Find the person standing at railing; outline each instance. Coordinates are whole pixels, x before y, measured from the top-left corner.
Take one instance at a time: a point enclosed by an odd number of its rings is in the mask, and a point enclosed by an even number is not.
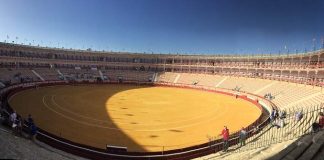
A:
[[[312,125],[312,131],[314,132],[318,132],[319,130],[324,128],[324,116],[323,112],[320,112],[319,115],[319,119],[318,123],[316,122],[315,121]]]
[[[319,116],[320,114],[319,123],[319,124],[322,129],[324,128],[324,113],[322,112],[320,112]]]
[[[286,118],[286,112],[287,111],[283,110],[279,112],[279,118],[283,119]]]
[[[246,137],[247,133],[244,127],[242,127],[242,128],[239,135],[240,144],[240,148],[241,147],[245,145]]]
[[[34,141],[37,133],[37,128],[35,124],[33,123],[29,126],[30,132],[30,139]]]
[[[252,126],[252,133],[253,135],[258,133],[259,129],[259,127],[257,126]]]
[[[302,111],[299,111],[295,112],[295,119],[296,121],[300,121],[302,119],[303,115]]]
[[[34,123],[33,119],[31,115],[32,114],[29,114],[27,119],[27,123],[28,127],[33,123]]]
[[[31,115],[29,113],[27,120],[27,124],[29,132],[30,139],[34,140],[37,132],[37,128]]]
[[[17,123],[16,130],[16,134],[20,136],[22,136],[22,126],[23,128],[22,123],[22,118],[20,117],[19,116],[16,120],[16,125]]]
[[[229,130],[225,125],[224,128],[221,133],[220,135],[223,136],[223,151],[226,152],[227,152],[228,148],[229,134]]]
[[[275,109],[273,109],[270,115],[270,118],[271,122],[275,120],[277,117],[278,111]]]
[[[15,111],[14,112],[10,114],[10,120],[9,118],[10,122],[10,124],[14,129],[14,122],[16,121],[17,115]]]

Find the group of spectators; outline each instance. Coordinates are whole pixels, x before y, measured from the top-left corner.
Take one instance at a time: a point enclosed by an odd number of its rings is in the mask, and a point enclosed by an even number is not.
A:
[[[28,137],[33,140],[34,140],[37,133],[37,128],[31,115],[29,114],[27,118],[25,119],[20,116],[14,110],[10,115],[8,112],[5,108],[3,103],[0,100],[0,124],[5,124],[12,128],[12,133],[16,136],[23,136],[23,131],[25,131],[28,133]]]
[[[303,117],[303,113],[301,109],[300,111],[296,111],[295,114],[295,121],[300,121]]]
[[[283,111],[278,111],[275,109],[274,108],[270,116],[270,119],[274,127],[275,125],[277,128],[281,128],[284,127],[285,123],[284,122],[284,118],[286,118],[286,113],[283,109]],[[317,132],[322,129],[324,128],[324,113],[322,112],[319,113],[319,118],[318,122],[314,122],[312,125],[312,130],[313,132]],[[303,117],[303,111],[301,110],[295,112],[294,118],[296,122],[300,121]]]
[[[225,127],[224,125],[224,129],[222,130],[220,135],[223,137],[223,151],[226,152],[228,151],[229,145],[229,130],[226,125]],[[247,132],[245,128],[243,126],[239,133],[239,139],[240,147],[244,146],[245,144],[245,143],[247,136]]]
[[[278,128],[283,128],[285,124],[284,120],[286,117],[286,111],[284,110],[278,110],[274,108],[273,108],[271,113],[270,116],[270,120],[273,126],[276,126]]]
[[[235,88],[233,88],[233,92],[234,91],[240,92],[241,87],[235,86]]]
[[[270,93],[266,93],[264,96],[264,98],[270,100],[274,99],[274,96]]]
[[[281,128],[285,126],[284,119],[285,119],[287,114],[285,110],[280,110],[280,111],[274,108],[271,113],[270,116],[270,120],[273,126],[276,126],[277,128]],[[229,145],[229,130],[226,125],[225,127],[224,125],[224,129],[222,130],[220,135],[222,136],[223,140],[223,151],[226,152],[227,152]],[[239,133],[239,139],[240,147],[244,146],[247,136],[247,132],[243,126]],[[313,126],[314,129],[312,130],[317,130],[324,127],[324,115],[321,111],[320,116],[320,118],[319,123],[314,123]],[[297,111],[295,114],[295,119],[296,121],[300,121],[303,116],[303,115],[302,111]],[[256,132],[257,132],[258,128],[254,127],[253,133]]]
[[[286,112],[285,110],[279,111],[275,109],[273,109],[271,114],[270,115],[270,119],[272,124],[278,128],[280,128],[284,127],[284,118],[286,118]],[[226,152],[228,151],[229,143],[229,130],[226,125],[221,132],[220,136],[222,136],[223,140],[223,151]],[[319,116],[319,121],[312,124],[312,128],[313,132],[317,132],[322,129],[324,129],[324,113],[320,111]],[[239,142],[241,148],[243,145],[244,147],[247,136],[247,132],[243,126],[239,133]],[[302,111],[299,111],[295,112],[295,121],[299,121],[301,120],[303,116],[303,112]],[[254,132],[257,132],[257,128],[254,127],[255,130],[251,130]]]
[[[9,117],[9,124],[12,128],[12,131],[14,135],[19,136],[23,136],[23,132],[24,126],[26,126],[26,130],[30,139],[34,140],[37,132],[37,128],[31,115],[29,114],[27,119],[23,119],[20,115],[19,117],[15,111],[11,113]]]

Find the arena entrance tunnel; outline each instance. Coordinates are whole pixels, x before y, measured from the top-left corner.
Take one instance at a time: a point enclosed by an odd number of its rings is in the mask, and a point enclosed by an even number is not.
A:
[[[56,140],[76,146],[106,153],[133,155],[161,155],[171,153],[175,153],[209,145],[207,140],[208,136],[216,138],[217,133],[222,129],[216,127],[213,120],[217,121],[221,120],[213,117],[218,117],[227,121],[233,117],[230,116],[226,118],[220,116],[219,113],[224,113],[224,110],[217,110],[213,111],[199,107],[195,110],[187,106],[170,107],[165,110],[158,108],[151,109],[146,107],[140,107],[145,103],[150,107],[157,104],[152,104],[157,98],[164,100],[168,100],[171,96],[162,94],[161,98],[154,94],[160,94],[165,91],[178,92],[178,95],[186,96],[186,93],[194,95],[186,100],[180,102],[188,101],[195,96],[206,99],[206,95],[210,96],[221,95],[220,99],[214,98],[210,103],[222,99],[224,102],[226,98],[235,100],[234,96],[218,94],[194,89],[175,88],[170,86],[158,86],[150,84],[141,85],[127,84],[76,84],[72,85],[60,84],[52,84],[55,86],[40,87],[30,87],[25,91],[12,94],[8,104],[24,117],[31,113],[41,131],[37,138],[40,140],[60,149],[89,158],[93,158],[94,154],[80,151],[60,144]],[[181,144],[181,139],[193,138],[192,136],[202,132],[204,140],[185,144]],[[117,150],[113,151],[108,151],[105,149],[106,145],[121,147],[127,147],[128,152],[124,153]],[[261,112],[243,125],[246,127],[260,119]],[[241,128],[242,124],[234,124],[225,123],[234,130],[237,131]],[[201,121],[205,121],[206,131],[195,127],[192,123],[198,122],[197,126],[202,126]],[[126,103],[126,99],[131,97],[139,105]],[[189,130],[185,127],[179,126],[181,121],[183,126],[194,126]],[[243,103],[254,104],[250,102],[240,99]],[[159,101],[160,105],[167,105],[164,101]],[[139,91],[148,91],[141,96]],[[173,144],[180,144],[178,145],[170,146],[162,144]],[[154,99],[142,99],[150,96]],[[159,117],[161,113],[166,119]],[[251,109],[256,109],[256,107],[247,107]],[[171,134],[175,138],[169,139]],[[203,113],[208,119],[204,119]],[[225,122],[221,122],[221,128]],[[132,108],[134,105],[137,112]],[[205,104],[209,102],[204,99]],[[176,116],[171,115],[178,112]],[[189,131],[194,129],[194,133]],[[162,137],[168,135],[166,139]],[[196,114],[199,116],[191,117]],[[96,87],[96,91],[92,90]],[[180,119],[180,122],[175,121]],[[150,91],[157,91],[154,93]]]

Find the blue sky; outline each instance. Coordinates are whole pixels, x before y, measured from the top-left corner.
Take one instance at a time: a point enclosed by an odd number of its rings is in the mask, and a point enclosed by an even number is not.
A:
[[[207,54],[240,53],[272,53],[280,51],[284,54],[289,48],[290,52],[302,51],[306,48],[311,51],[314,41],[318,50],[321,46],[321,40],[324,35],[324,0],[318,0],[76,0],[1,0],[0,9],[0,41],[15,41],[19,43],[30,43],[44,46],[72,48],[121,51],[165,53],[203,53]]]

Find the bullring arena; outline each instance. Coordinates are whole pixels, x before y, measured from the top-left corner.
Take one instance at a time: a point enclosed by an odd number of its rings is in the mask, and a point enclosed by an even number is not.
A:
[[[230,126],[232,132],[236,132],[254,122],[261,114],[260,109],[253,104],[241,99],[235,99],[235,97],[218,93],[209,92],[190,89],[183,89],[167,87],[158,87],[126,85],[91,85],[89,86],[57,86],[35,89],[26,90],[15,95],[10,99],[9,104],[19,113],[26,118],[29,113],[32,113],[39,127],[58,136],[71,140],[75,142],[99,148],[105,149],[107,144],[117,146],[127,146],[129,151],[135,151],[139,152],[148,151],[156,151],[178,149],[208,142],[207,136],[218,136],[224,125]]]
[[[34,148],[41,158],[43,152],[47,155],[72,155],[93,159],[251,159],[282,159],[286,157],[305,159],[320,159],[323,154],[323,130],[313,134],[312,124],[319,119],[319,112],[323,111],[324,93],[323,88],[324,72],[323,68],[324,54],[323,49],[302,54],[249,56],[241,55],[166,55],[100,52],[37,47],[13,44],[0,43],[0,69],[2,113],[4,126],[10,125],[9,117],[15,110],[19,116],[25,119],[31,114],[38,129],[34,142],[21,142],[19,146],[25,149]],[[223,142],[220,133],[225,125],[230,129],[229,152],[223,152]],[[243,126],[247,132],[246,145],[240,146],[239,132]],[[275,120],[270,116],[274,111],[287,114]],[[4,150],[14,153],[16,149],[10,145],[2,145]],[[54,148],[62,151],[40,151],[44,148]],[[24,133],[28,135],[28,123],[24,123]],[[302,119],[296,119],[295,113],[303,114]],[[10,141],[10,138],[5,138],[1,141]],[[304,145],[298,145],[301,141]]]

